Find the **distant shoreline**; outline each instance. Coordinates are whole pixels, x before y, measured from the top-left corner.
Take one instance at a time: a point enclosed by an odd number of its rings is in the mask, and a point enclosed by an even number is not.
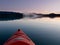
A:
[[[23,13],[11,12],[4,11],[0,11],[0,20],[12,20],[19,19],[23,18]]]

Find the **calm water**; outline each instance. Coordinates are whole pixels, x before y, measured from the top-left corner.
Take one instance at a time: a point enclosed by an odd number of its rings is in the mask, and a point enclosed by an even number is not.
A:
[[[25,18],[18,20],[4,21],[0,21],[0,45],[2,45],[10,36],[11,38],[11,35],[15,33],[17,30],[18,29],[20,28],[21,29],[33,40],[33,43],[34,41],[36,45],[60,45],[60,18],[53,18],[55,19],[47,18],[42,18],[38,19],[40,18],[34,19],[30,19]]]

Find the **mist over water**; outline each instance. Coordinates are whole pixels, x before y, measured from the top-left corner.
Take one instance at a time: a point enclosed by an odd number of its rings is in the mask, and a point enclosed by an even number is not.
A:
[[[7,42],[7,38],[8,40],[17,30],[18,29],[20,28],[21,29],[30,37],[28,38],[31,38],[36,45],[60,45],[60,18],[53,18],[53,19],[46,17],[48,18],[35,18],[37,19],[33,18],[35,19],[31,18],[25,18],[18,20],[2,21],[0,21],[0,44],[3,45],[6,40]]]

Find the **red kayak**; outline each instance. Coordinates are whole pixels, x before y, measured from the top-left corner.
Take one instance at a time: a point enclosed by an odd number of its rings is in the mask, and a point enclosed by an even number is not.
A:
[[[18,29],[18,31],[9,39],[3,44],[5,45],[35,45],[33,42],[22,30]]]

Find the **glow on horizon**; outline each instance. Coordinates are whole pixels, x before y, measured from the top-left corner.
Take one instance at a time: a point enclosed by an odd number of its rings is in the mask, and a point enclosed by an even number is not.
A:
[[[60,3],[60,0],[0,0],[0,11],[13,11],[17,12],[30,13],[46,13],[44,14],[49,13],[60,13],[60,5],[59,7]]]

